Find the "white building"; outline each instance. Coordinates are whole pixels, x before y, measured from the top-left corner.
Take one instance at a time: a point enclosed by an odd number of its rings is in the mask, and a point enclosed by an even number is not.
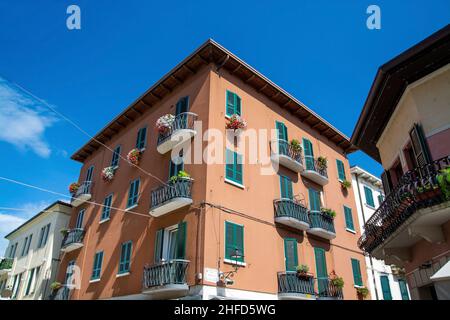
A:
[[[366,261],[369,287],[371,296],[373,300],[409,300],[410,295],[407,284],[399,268],[388,266],[382,260],[378,260],[369,256],[365,256]],[[384,194],[381,180],[375,176],[357,166],[351,167],[352,181],[352,187],[355,197],[358,216],[360,224],[361,235],[364,231],[364,224],[374,213],[384,200]]]
[[[61,230],[67,228],[69,221],[71,209],[71,205],[58,200],[4,237],[10,241],[0,266],[0,289],[3,298],[8,297],[12,299],[25,300],[34,300],[47,299],[50,294],[50,285],[56,277],[59,260],[60,250],[63,238]]]

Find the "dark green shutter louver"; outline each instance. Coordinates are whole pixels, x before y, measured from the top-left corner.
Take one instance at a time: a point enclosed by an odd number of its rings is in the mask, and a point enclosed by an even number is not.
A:
[[[345,219],[346,223],[346,227],[347,229],[355,231],[354,226],[352,212],[351,208],[344,206]]]
[[[296,271],[298,264],[297,242],[295,239],[284,239],[285,253],[285,259],[286,271]]]
[[[161,229],[156,232],[155,240],[154,257],[154,261],[155,263],[159,263],[160,262],[162,257],[163,239],[164,230],[162,229]]]
[[[289,199],[293,199],[293,196],[292,183],[291,179],[285,176],[280,175],[280,188],[281,198]]]
[[[418,124],[414,124],[413,128],[411,129],[409,134],[410,136],[413,151],[416,158],[416,162],[420,168],[431,161],[431,157],[429,151],[427,142],[424,135],[422,127]]]
[[[402,300],[409,300],[409,296],[407,286],[406,281],[402,279],[399,279],[398,281],[402,298]]]
[[[354,284],[358,286],[362,286],[363,284],[361,272],[360,268],[360,264],[359,260],[355,259],[351,259],[352,268],[354,281]]]
[[[225,224],[225,242],[226,240],[225,247],[225,259],[242,262],[244,261],[244,233],[243,226],[232,223],[227,221]],[[241,257],[234,257],[237,253]]]
[[[178,224],[177,239],[176,238],[177,243],[176,248],[176,259],[185,259],[186,244],[187,228],[187,223],[183,221]]]
[[[236,114],[240,116],[241,114],[241,98],[236,94],[230,91],[227,91],[226,94],[227,95],[226,100],[227,100],[226,105],[226,115],[229,116]]]
[[[243,174],[242,155],[240,155],[235,152],[226,149],[226,178],[232,181],[237,183],[242,184],[243,178]]]
[[[364,186],[365,195],[366,199],[366,204],[372,207],[375,207],[373,196],[372,190],[366,186]]]
[[[386,300],[392,300],[391,290],[390,287],[389,280],[388,276],[380,276],[381,285],[382,287],[383,299]]]
[[[384,171],[381,175],[381,177],[383,188],[385,195],[387,195],[389,194],[391,189],[392,189],[392,183],[390,177],[389,171]]]
[[[337,164],[338,176],[339,180],[343,181],[346,180],[344,165],[344,163],[340,160],[336,160]]]

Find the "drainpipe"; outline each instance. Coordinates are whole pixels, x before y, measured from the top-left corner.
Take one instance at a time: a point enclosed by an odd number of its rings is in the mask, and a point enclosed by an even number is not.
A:
[[[363,222],[364,226],[366,223],[364,212],[362,199],[360,190],[360,186],[358,176],[359,176],[356,172],[355,175],[357,186],[358,194],[361,210]],[[374,271],[372,256],[369,254],[368,253],[369,258],[370,266],[372,274],[373,279],[373,283],[376,297],[376,300],[379,300],[379,296],[376,284],[375,272]]]

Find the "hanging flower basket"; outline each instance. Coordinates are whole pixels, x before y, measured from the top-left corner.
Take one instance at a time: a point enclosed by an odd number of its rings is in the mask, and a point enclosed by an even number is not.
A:
[[[114,177],[115,170],[114,169],[112,166],[108,166],[110,167],[105,167],[102,171],[101,176],[104,181],[107,182],[111,181]]]
[[[347,180],[343,180],[341,183],[341,185],[342,189],[346,190],[350,188],[351,188],[351,182]]]
[[[80,186],[80,184],[78,183],[71,183],[69,186],[69,191],[71,194],[75,194],[78,190]]]
[[[127,159],[129,163],[136,165],[138,164],[140,159],[141,153],[140,149],[134,148],[127,154]]]
[[[175,119],[175,116],[171,114],[167,114],[163,116],[162,116],[156,121],[156,125],[155,125],[158,132],[162,134],[167,133],[171,127]]]
[[[58,282],[54,281],[56,282],[51,283],[50,288],[54,291],[55,291],[61,288],[62,286],[62,284]]]
[[[321,212],[324,214],[333,219],[336,217],[336,212],[334,210],[327,208],[323,208],[322,207]]]
[[[236,131],[237,130],[242,129],[240,130],[246,129],[247,125],[247,122],[238,115],[237,114],[233,114],[228,120],[228,121],[226,125],[226,129],[231,129]]]

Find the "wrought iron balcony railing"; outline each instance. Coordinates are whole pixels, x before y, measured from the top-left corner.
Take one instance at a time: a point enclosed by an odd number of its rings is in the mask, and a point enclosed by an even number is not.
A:
[[[307,208],[300,203],[290,199],[282,198],[284,199],[280,199],[274,200],[275,217],[287,217],[292,218],[305,223],[309,224],[308,212]]]
[[[315,295],[314,288],[314,277],[299,277],[296,272],[278,272],[278,292],[281,294],[293,293],[294,294],[304,294]]]
[[[326,178],[328,178],[327,172],[327,168],[320,165],[317,159],[315,159],[311,156],[305,156],[305,169],[308,170],[317,172],[317,173]]]
[[[91,189],[93,184],[92,181],[86,181],[82,183],[81,182],[80,186],[75,193],[72,194],[72,201],[80,196],[80,195],[89,194],[91,193]]]
[[[62,248],[66,247],[72,244],[81,243],[83,242],[85,231],[84,229],[76,228],[74,229],[68,230],[63,239]]]
[[[270,142],[271,150],[275,150],[274,151],[278,150],[278,154],[286,156],[300,163],[301,164],[303,163],[302,158],[302,153],[301,151],[296,149],[287,141],[278,139]],[[276,147],[273,146],[275,143]]]
[[[151,192],[151,209],[158,207],[171,200],[177,198],[191,198],[191,192],[193,180],[188,178],[179,178],[174,182],[169,182],[168,185],[163,185],[157,188]]]
[[[172,134],[178,130],[187,129],[193,130],[194,128],[194,123],[197,119],[198,118],[197,114],[190,112],[185,112],[176,116],[170,127],[166,132],[158,134],[158,138],[157,145],[159,145],[171,138]]]
[[[326,298],[343,299],[343,295],[342,288],[340,288],[334,285],[330,278],[318,278],[317,281],[317,287],[318,297],[321,298]]]
[[[72,292],[74,291],[68,286],[64,285],[60,288],[52,292],[49,297],[49,300],[70,300]]]
[[[144,290],[155,287],[174,284],[186,284],[186,271],[190,261],[189,260],[176,259],[165,262],[162,262],[148,267],[144,267],[143,286]]]
[[[322,212],[318,211],[310,211],[309,215],[310,219],[310,227],[313,228],[318,228],[323,229],[330,232],[335,233],[334,220],[333,218],[326,214]]]
[[[0,261],[0,270],[10,270],[12,268],[14,260],[13,258],[2,258]]]
[[[450,155],[409,171],[402,176],[397,185],[389,194],[380,206],[368,220],[364,226],[364,233],[358,241],[358,246],[366,252],[370,253],[398,229],[411,215],[419,209],[432,206],[445,201],[437,181],[437,176],[441,173],[440,171],[450,165]]]

